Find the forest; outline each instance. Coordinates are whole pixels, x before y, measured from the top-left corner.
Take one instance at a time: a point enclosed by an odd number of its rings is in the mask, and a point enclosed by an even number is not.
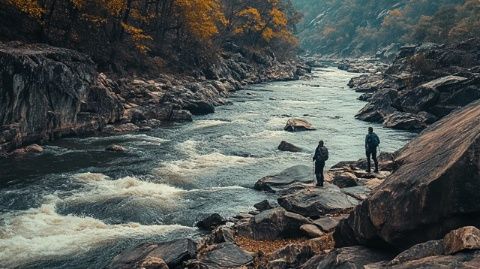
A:
[[[323,1],[295,0],[293,5],[304,14],[304,19],[299,23],[300,37],[303,45],[306,49],[326,54],[337,54],[342,55],[369,53],[374,53],[379,49],[392,43],[407,44],[427,42],[448,43],[480,36],[480,4],[478,0],[441,0],[437,1],[417,0],[382,1],[376,0],[327,0]]]
[[[192,69],[201,67],[215,61],[223,47],[230,42],[247,49],[279,51],[277,57],[289,57],[296,48],[297,42],[293,30],[300,17],[289,1],[279,0],[159,0],[69,0],[65,1],[53,0],[7,0],[0,3],[0,40],[23,40],[29,42],[40,42],[61,47],[73,48],[90,55],[102,70],[122,72],[127,68],[134,69],[169,69],[184,65]]]

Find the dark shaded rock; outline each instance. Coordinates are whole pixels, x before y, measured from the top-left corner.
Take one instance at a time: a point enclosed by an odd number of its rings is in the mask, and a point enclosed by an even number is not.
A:
[[[399,151],[395,161],[401,166],[379,186],[373,195],[366,200],[352,212],[348,220],[342,221],[335,231],[334,237],[338,246],[361,244],[392,247],[402,250],[418,243],[442,238],[450,230],[479,223],[480,204],[476,201],[480,200],[480,184],[480,102],[476,102],[461,110],[451,114],[433,125]]]
[[[391,257],[391,255],[377,250],[374,250],[360,246],[353,247],[349,247],[336,249],[332,250],[329,254],[323,254],[315,256],[305,263],[301,268],[304,269],[340,269],[353,268],[357,269],[364,268],[365,265],[382,261],[389,260]]]
[[[284,247],[268,255],[268,261],[267,268],[298,268],[316,254],[317,244],[315,239],[302,243],[296,244],[291,244]]]
[[[265,191],[274,192],[279,191],[277,190],[283,188],[291,184],[297,182],[304,183],[308,184],[313,182],[314,175],[312,170],[310,167],[302,165],[299,165],[288,168],[277,175],[269,176],[265,177],[257,181],[253,187],[257,190],[261,190]]]
[[[190,103],[186,106],[183,108],[189,111],[194,115],[203,115],[210,114],[215,112],[215,108],[212,104],[205,101],[199,101],[195,102],[192,102]]]
[[[444,245],[442,240],[433,240],[429,241],[415,245],[399,254],[391,261],[390,260],[389,265],[401,264],[402,263],[414,260],[422,259],[423,258],[433,256],[439,256],[444,254]]]
[[[226,221],[223,217],[216,213],[214,213],[202,220],[197,223],[196,226],[202,229],[212,231],[210,230],[214,230],[217,227],[226,223]]]
[[[349,216],[347,215],[342,215],[338,217],[322,217],[318,219],[313,221],[313,223],[322,229],[322,231],[326,232],[330,232],[334,230],[335,227],[339,224],[340,220],[344,219],[345,218]]]
[[[221,243],[223,244],[216,245],[213,249],[209,251],[200,258],[200,262],[209,269],[221,269],[240,268],[243,266],[249,265],[253,262],[253,258],[251,255],[232,243]]]
[[[196,254],[196,243],[189,239],[181,239],[173,241],[157,244],[153,244],[147,243],[130,250],[127,250],[121,253],[114,258],[108,268],[117,269],[123,269],[140,268],[143,263],[153,260],[159,262],[160,259],[164,261],[170,268],[175,268],[176,266],[189,259],[195,258]]]
[[[332,183],[337,186],[341,188],[353,187],[358,185],[357,182],[358,179],[357,178],[354,173],[346,172],[341,171],[343,172],[335,172],[333,176]]]
[[[261,212],[252,219],[249,224],[252,234],[253,238],[257,240],[273,240],[281,238],[286,238],[298,236],[298,234],[300,231],[300,226],[311,223],[310,221],[301,215],[285,211],[283,208],[275,208],[265,211]]]
[[[391,114],[397,110],[392,106],[396,101],[397,96],[398,98],[398,92],[392,89],[386,89],[382,89],[374,93],[369,103],[357,113],[356,118],[362,120],[370,122],[383,122],[384,118]]]
[[[264,211],[267,210],[274,208],[273,207],[268,200],[265,200],[261,202],[255,204],[254,207],[260,211]]]
[[[427,269],[450,268],[480,268],[480,251],[475,251],[473,252],[459,253],[455,255],[447,256],[431,256],[415,260],[410,260],[403,263],[386,267],[393,269]]]
[[[425,129],[428,125],[427,123],[428,119],[418,114],[407,113],[401,112],[394,112],[385,118],[384,126],[389,128],[407,130],[416,131]]]
[[[423,111],[432,106],[435,105],[439,98],[440,94],[436,89],[428,86],[428,83],[421,86],[411,90],[402,93],[400,97],[399,96],[400,101],[400,105],[403,111],[413,113],[417,113]]]
[[[279,205],[289,211],[294,212],[309,217],[318,217],[330,213],[335,213],[355,207],[358,203],[358,201],[342,192],[339,188],[334,185],[326,183],[324,188],[306,189],[302,190],[295,193],[278,198]]]
[[[449,255],[454,254],[461,251],[468,250],[476,250],[480,249],[480,230],[475,227],[471,226],[467,226],[450,232],[444,237],[443,243],[445,250],[445,254]]]
[[[292,132],[304,131],[308,131],[315,130],[315,128],[313,128],[312,124],[307,121],[303,119],[289,119],[287,122],[285,128],[284,126],[284,130]]]
[[[301,152],[302,150],[301,148],[294,145],[285,141],[282,141],[278,147],[279,150],[282,151],[297,152]]]

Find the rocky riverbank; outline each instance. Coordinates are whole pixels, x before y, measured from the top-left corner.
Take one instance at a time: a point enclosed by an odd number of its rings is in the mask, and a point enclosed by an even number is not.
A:
[[[480,214],[478,188],[480,176],[480,102],[477,101],[435,123],[403,148],[394,154],[382,154],[380,163],[381,173],[371,174],[364,172],[365,160],[338,163],[328,171],[326,188],[316,188],[312,186],[312,173],[308,167],[296,166],[274,175],[260,179],[255,185],[255,189],[275,193],[277,201],[264,201],[255,205],[256,210],[225,220],[216,214],[201,222],[200,228],[211,230],[202,240],[183,239],[170,242],[145,244],[121,253],[113,259],[109,268],[318,268],[477,268],[480,264],[480,231],[476,228]]]
[[[298,60],[279,62],[274,55],[259,55],[231,45],[227,53],[223,54],[220,62],[194,76],[161,74],[150,79],[137,77],[119,78],[98,72],[95,65],[88,56],[72,50],[40,44],[27,44],[16,42],[0,43],[0,153],[4,153],[29,144],[46,142],[63,136],[140,131],[145,131],[169,122],[192,121],[192,116],[214,112],[216,106],[226,104],[229,93],[249,84],[278,80],[294,80],[310,72],[310,67]]]
[[[369,103],[356,115],[358,119],[371,122],[383,123],[385,127],[417,131],[421,130],[457,109],[462,107],[480,98],[480,39],[471,39],[461,43],[448,45],[434,44],[430,43],[417,46],[406,46],[401,48],[397,57],[394,61],[384,72],[365,74],[351,80],[349,86],[358,92],[364,94],[359,98]]]

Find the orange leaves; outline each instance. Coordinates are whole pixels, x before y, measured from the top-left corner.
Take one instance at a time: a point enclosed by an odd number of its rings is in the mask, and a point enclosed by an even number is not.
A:
[[[222,6],[218,0],[177,0],[175,3],[177,11],[182,18],[187,30],[196,37],[201,40],[209,40],[219,32],[218,26],[226,24],[226,20],[222,10]]]
[[[34,18],[39,19],[41,18],[45,11],[39,4],[38,1],[34,0],[8,0],[9,4],[16,7],[21,11],[25,13]]]

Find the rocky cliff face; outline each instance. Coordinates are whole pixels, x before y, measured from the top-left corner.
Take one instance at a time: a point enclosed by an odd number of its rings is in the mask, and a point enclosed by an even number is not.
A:
[[[59,136],[81,132],[89,130],[89,125],[105,124],[117,120],[121,112],[117,99],[97,83],[97,75],[94,64],[87,56],[71,50],[50,47],[45,45],[24,45],[20,43],[0,44],[0,151],[9,150],[27,143],[46,140]],[[101,111],[82,111],[87,101],[101,103],[102,107],[96,109],[101,110],[107,110],[108,114]]]
[[[419,46],[403,47],[393,64],[382,74],[365,75],[352,79],[349,85],[357,91],[365,94],[361,97],[369,103],[355,116],[359,119],[372,122],[384,123],[385,127],[410,130],[422,130],[432,123],[445,116],[454,110],[464,106],[480,98],[480,40],[472,39],[462,43],[451,45],[426,44]]]
[[[338,247],[360,244],[372,246],[384,246],[402,250],[415,244],[429,240],[442,238],[448,231],[468,225],[478,225],[480,218],[479,195],[478,190],[480,186],[480,102],[478,101],[461,110],[453,113],[427,129],[417,138],[412,141],[399,151],[395,161],[400,167],[380,185],[373,195],[356,208],[350,215],[348,219],[341,222],[334,235]]]

